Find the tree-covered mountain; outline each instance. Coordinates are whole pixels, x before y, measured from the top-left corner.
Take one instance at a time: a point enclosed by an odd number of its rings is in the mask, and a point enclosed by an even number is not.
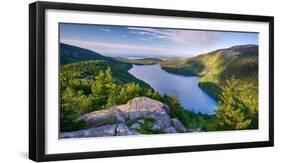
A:
[[[218,110],[217,114],[223,112],[224,119],[230,124],[231,120],[227,119],[227,114],[233,120],[236,115],[238,120],[238,115],[241,117],[240,113],[245,115],[243,122],[247,123],[249,124],[243,124],[239,122],[240,126],[238,128],[242,126],[246,128],[257,128],[258,124],[258,45],[241,45],[223,49],[216,50],[212,52],[204,54],[194,57],[182,60],[162,62],[160,67],[169,72],[188,76],[197,75],[201,77],[198,86],[221,102],[219,108],[229,108],[228,113]],[[239,108],[244,108],[241,110],[229,109],[230,107]],[[228,126],[227,129],[237,129],[237,128]],[[229,103],[223,104],[227,101],[233,101]]]
[[[64,64],[76,62],[82,61],[93,60],[113,60],[112,58],[104,56],[94,51],[82,48],[75,46],[70,45],[62,43],[60,43],[60,64]]]
[[[133,76],[128,71],[132,68],[132,64],[120,61],[110,57],[107,57],[93,51],[75,46],[70,45],[62,43],[60,43],[60,56],[61,66],[60,71],[61,89],[65,89],[64,85],[68,85],[73,81],[83,81],[83,82],[91,80],[95,78],[101,70],[105,70],[109,67],[113,68],[112,69],[114,79],[117,83],[122,84],[126,83],[133,82],[137,83],[144,87],[150,87],[149,85]]]
[[[258,46],[254,45],[243,45],[239,46],[236,46],[224,49],[216,50],[208,53],[185,59],[181,60],[167,61],[161,63],[161,67],[167,71],[170,72],[188,76],[197,75],[204,77],[209,76],[213,76],[220,77],[215,80],[223,80],[226,76],[228,71],[232,71],[231,75],[244,76],[252,73],[248,71],[257,71]],[[240,71],[245,70],[247,71]]]
[[[236,46],[224,49],[215,50],[215,51],[182,60],[170,61],[162,62],[161,67],[165,70],[169,72],[183,75],[190,76],[196,75],[201,77],[200,81],[201,85],[205,82],[206,83],[212,83],[217,86],[224,84],[226,80],[234,76],[235,78],[240,79],[246,80],[256,85],[257,85],[258,65],[258,46],[254,45],[243,45],[239,46]],[[214,95],[217,96],[217,94]]]

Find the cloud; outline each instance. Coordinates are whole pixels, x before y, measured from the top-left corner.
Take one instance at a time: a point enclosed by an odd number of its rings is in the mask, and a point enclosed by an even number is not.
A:
[[[112,31],[109,29],[100,29],[101,31],[110,32]]]
[[[131,30],[132,30],[131,33],[140,35],[144,35],[151,39],[163,39],[168,40],[172,42],[177,43],[189,45],[196,45],[200,46],[209,45],[214,43],[218,41],[217,33],[215,32],[206,31],[192,30],[172,29],[149,28],[129,27],[127,28]]]
[[[134,34],[143,35],[152,35],[154,33],[151,33],[143,31],[137,31],[139,32],[134,31],[130,31],[130,33]]]
[[[213,43],[217,42],[218,39],[216,34],[215,32],[205,31],[186,30],[175,30],[174,32],[170,34],[167,38],[168,39],[175,42],[180,43],[191,45],[197,45],[201,46],[213,44]]]
[[[128,29],[139,31],[145,31],[153,35],[157,34],[164,35],[168,35],[169,33],[169,31],[168,33],[169,29],[165,29],[151,28],[146,28],[132,27],[128,27]]]
[[[164,50],[163,48],[153,47],[149,46],[137,45],[121,44],[111,43],[104,43],[93,41],[88,41],[73,39],[62,39],[61,42],[67,44],[68,44],[76,46],[93,50],[98,50],[96,49],[103,51],[114,50],[124,50],[124,52],[128,50],[143,50],[147,51],[160,52]]]

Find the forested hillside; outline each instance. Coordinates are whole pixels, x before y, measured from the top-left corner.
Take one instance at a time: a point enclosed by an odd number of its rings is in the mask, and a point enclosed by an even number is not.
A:
[[[194,57],[183,60],[175,61],[162,62],[161,67],[168,72],[175,73],[188,76],[193,75],[197,75],[201,77],[201,78],[198,84],[203,90],[222,102],[226,91],[233,96],[234,100],[238,101],[247,109],[242,109],[244,114],[245,113],[244,117],[251,120],[247,127],[253,128],[257,128],[258,122],[258,53],[258,46],[254,45],[243,45],[241,46],[236,46],[229,48],[225,49],[221,49]],[[228,98],[223,100],[229,100]],[[242,115],[238,115],[241,117]],[[230,89],[232,90],[225,90]]]
[[[62,43],[60,43],[60,64],[64,64],[76,62],[82,61],[93,60],[112,60],[112,58],[108,57],[106,57],[96,52],[86,49],[70,45]]]
[[[114,58],[119,61],[133,64],[140,65],[147,65],[154,64],[158,64],[164,61],[164,60],[156,58],[151,58],[135,59],[119,58],[121,57],[117,58]]]

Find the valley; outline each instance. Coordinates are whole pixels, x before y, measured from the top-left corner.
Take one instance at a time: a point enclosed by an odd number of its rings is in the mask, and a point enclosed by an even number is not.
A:
[[[130,104],[130,100],[140,97],[146,97],[161,102],[169,107],[169,117],[178,119],[187,131],[211,131],[241,129],[258,129],[258,46],[254,45],[246,45],[236,46],[224,49],[220,49],[193,57],[184,59],[170,59],[164,60],[160,58],[152,58],[132,59],[117,57],[108,57],[93,51],[74,46],[60,43],[60,85],[61,131],[68,132],[84,129],[87,122],[83,120],[77,120],[77,117],[82,116],[88,113],[104,110],[123,104]],[[155,66],[156,64],[163,74],[163,78],[152,74],[147,79],[143,78],[147,73],[144,68],[139,74],[132,73],[137,66]],[[181,79],[174,82],[168,80],[166,85],[162,84],[164,80],[171,79],[172,74],[177,76]],[[183,93],[180,93],[180,87],[189,87],[192,84],[195,89],[182,89]],[[140,133],[153,133],[150,128],[146,128]],[[176,84],[179,89],[169,88],[169,84]],[[185,81],[193,78],[197,79],[191,84]],[[186,105],[184,100],[194,102],[193,105]],[[158,81],[153,80],[154,85],[150,79],[154,77],[159,77]],[[117,123],[111,120],[105,123],[111,125]],[[164,89],[172,89],[168,91],[161,91]],[[165,74],[171,75],[165,78]],[[230,113],[230,117],[224,117]],[[226,122],[226,118],[232,120]],[[207,111],[204,112],[204,105]],[[201,109],[196,110],[196,106]],[[207,109],[211,106],[212,110]],[[232,109],[227,111],[225,108]],[[185,93],[189,93],[188,97]]]

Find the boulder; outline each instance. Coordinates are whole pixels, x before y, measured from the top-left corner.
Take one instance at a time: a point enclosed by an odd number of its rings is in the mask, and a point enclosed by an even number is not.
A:
[[[134,130],[130,130],[127,134],[128,135],[139,135],[139,133],[138,132]]]
[[[154,123],[151,124],[151,126],[147,126],[152,130],[157,131],[163,131],[164,133],[168,133],[185,132],[186,130],[179,120],[175,119],[170,119],[169,111],[169,107],[165,104],[159,101],[155,100],[145,97],[136,97],[128,102],[127,104],[116,106],[110,108],[105,110],[96,111],[83,115],[77,119],[84,120],[86,123],[86,129],[77,131],[60,133],[60,138],[70,138],[91,137],[112,136],[131,135],[135,135],[139,134],[138,131],[145,122],[144,118],[145,119],[154,119]],[[136,121],[133,125],[128,128],[125,123],[127,121]]]
[[[98,137],[111,136],[115,136],[132,135],[136,135],[140,134],[135,131],[133,131],[129,130],[127,126],[123,123],[118,123],[120,124],[112,125],[107,125],[99,127],[82,130],[70,132],[64,132],[60,133],[59,137],[62,139],[65,138],[74,138],[91,137]]]
[[[116,121],[119,123],[124,123],[125,121],[121,115],[120,116],[119,112],[114,112]]]
[[[131,125],[130,129],[133,130],[138,130],[142,127],[141,126],[139,123],[135,123]]]
[[[173,127],[168,127],[170,128],[166,128],[162,131],[165,133],[177,133],[176,129]]]
[[[141,119],[137,121],[138,123],[143,124],[144,124],[144,119]]]
[[[192,129],[188,129],[188,132],[203,132],[202,128],[194,128]]]
[[[167,105],[155,100],[145,97],[136,97],[130,101],[126,104],[113,107],[105,110],[95,111],[92,112],[84,115],[79,118],[85,120],[87,124],[87,128],[97,127],[99,126],[118,123],[124,123],[126,119],[127,120],[135,120],[141,118],[152,118],[154,119],[156,124],[158,124],[161,128],[162,129],[170,127],[170,122],[169,109]]]
[[[182,132],[186,132],[187,131],[183,124],[177,119],[176,118],[172,118],[171,120],[174,127],[177,131]]]
[[[118,136],[128,135],[128,134],[130,131],[127,126],[123,123],[119,123],[121,124],[117,124],[119,125],[117,126],[115,131],[115,135]]]
[[[102,110],[98,111],[94,111],[90,113],[84,115],[78,118],[79,120],[83,120],[87,123],[86,128],[93,128],[97,127],[111,124],[122,123],[125,121],[115,109],[114,108],[112,109]]]
[[[141,118],[151,118],[155,120],[158,125],[162,128],[165,128],[170,127],[170,122],[169,109],[167,105],[155,100],[145,97],[136,97],[124,105],[120,105],[115,108],[119,111],[121,116],[126,120],[133,120]]]
[[[161,129],[161,128],[158,124],[154,124],[151,128],[151,130],[156,131],[162,130]]]
[[[99,127],[93,128],[82,130],[70,132],[64,132],[60,133],[60,138],[73,138],[90,137],[95,137],[110,136],[114,136],[116,135],[115,131],[117,126],[116,124],[112,125],[107,125]]]

